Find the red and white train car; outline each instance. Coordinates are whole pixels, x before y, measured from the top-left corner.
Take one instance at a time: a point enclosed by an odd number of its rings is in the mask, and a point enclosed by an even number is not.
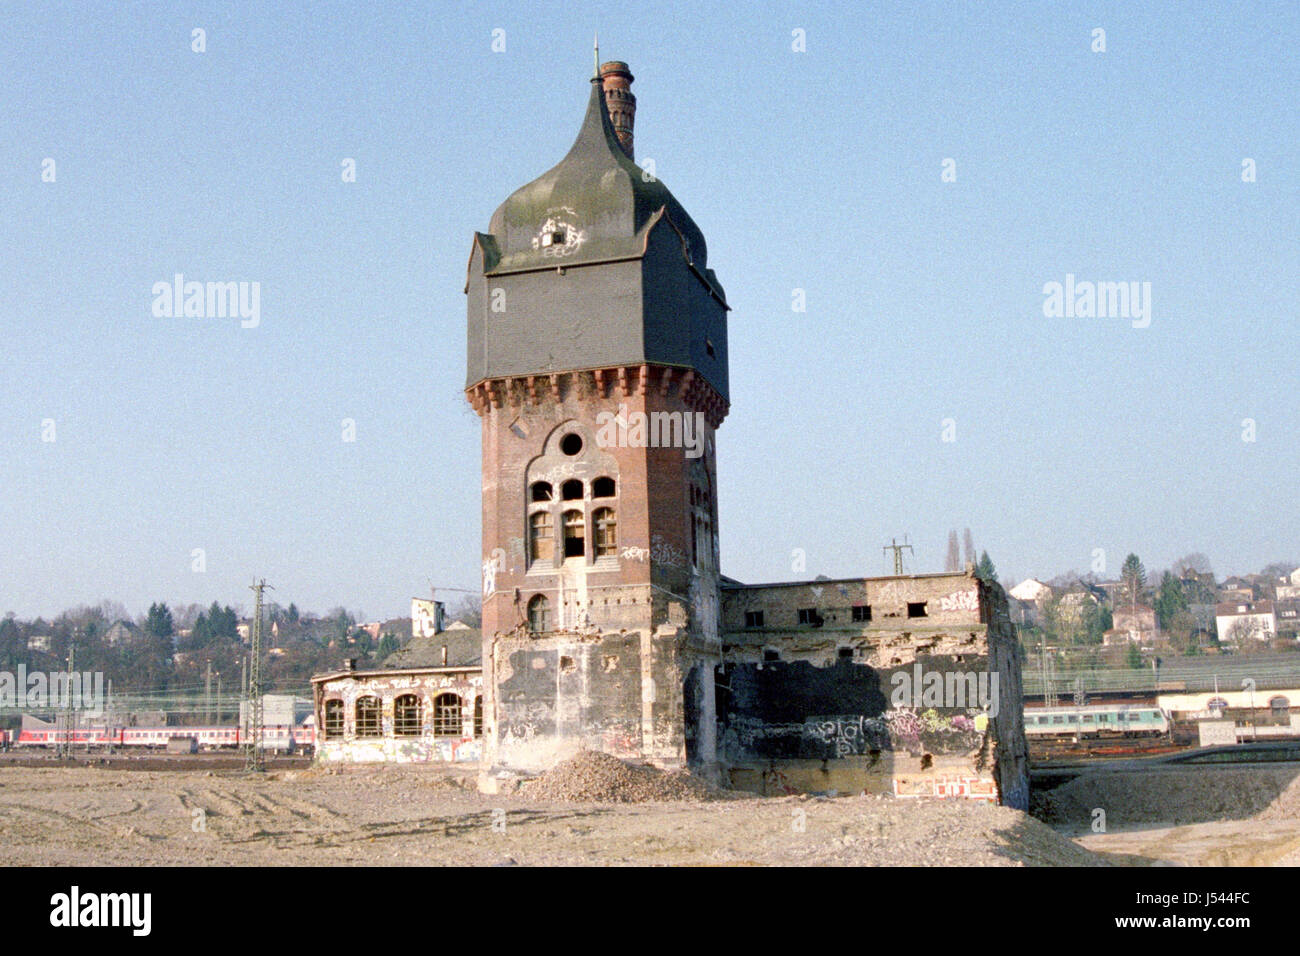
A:
[[[199,750],[208,751],[239,748],[245,744],[245,736],[241,728],[233,726],[168,726],[162,727],[91,728],[70,730],[62,728],[23,728],[13,742],[17,747],[49,748],[70,744],[74,747],[99,748],[119,748],[137,750],[166,749],[169,741],[175,738],[194,738]],[[308,723],[299,726],[273,725],[263,727],[260,748],[287,753],[312,753],[315,746],[315,727]]]

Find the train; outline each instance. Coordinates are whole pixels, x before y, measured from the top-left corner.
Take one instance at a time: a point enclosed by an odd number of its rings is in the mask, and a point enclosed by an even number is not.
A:
[[[1026,708],[1024,712],[1025,733],[1028,739],[1095,739],[1169,736],[1171,725],[1168,714],[1156,706],[1131,704],[1106,704],[1102,705]]]
[[[24,727],[15,735],[9,732],[9,745],[16,748],[53,748],[61,746],[90,749],[165,750],[172,739],[192,739],[199,751],[233,750],[246,745],[246,736],[240,727],[226,725],[222,726],[164,726],[105,728],[84,728]],[[299,725],[268,725],[263,727],[260,749],[289,754],[309,754],[314,752],[316,741],[315,726],[310,722]]]

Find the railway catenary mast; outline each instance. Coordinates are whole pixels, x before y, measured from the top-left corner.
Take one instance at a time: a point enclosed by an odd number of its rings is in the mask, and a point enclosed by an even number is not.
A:
[[[263,730],[263,692],[261,676],[261,639],[263,590],[270,586],[262,579],[254,582],[249,588],[255,592],[255,607],[250,636],[248,675],[245,706],[246,724],[244,744],[245,750],[245,770],[251,772],[261,772],[265,770],[264,754],[261,745]]]

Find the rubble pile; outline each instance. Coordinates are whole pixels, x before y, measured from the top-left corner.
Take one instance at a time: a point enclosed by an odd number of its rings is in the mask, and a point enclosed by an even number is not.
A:
[[[719,799],[725,794],[685,771],[666,772],[648,765],[632,765],[602,752],[584,750],[554,767],[526,785],[522,795],[532,799],[561,802],[635,803],[661,801],[695,801]]]

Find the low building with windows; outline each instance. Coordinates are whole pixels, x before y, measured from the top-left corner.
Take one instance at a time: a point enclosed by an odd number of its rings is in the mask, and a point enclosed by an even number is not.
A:
[[[482,673],[478,655],[480,633],[463,625],[418,639],[391,657],[411,662],[407,665],[371,670],[347,669],[315,676],[312,681],[317,728],[317,758],[323,762],[361,763],[372,762],[431,763],[443,762],[472,763],[480,760],[483,729]]]

